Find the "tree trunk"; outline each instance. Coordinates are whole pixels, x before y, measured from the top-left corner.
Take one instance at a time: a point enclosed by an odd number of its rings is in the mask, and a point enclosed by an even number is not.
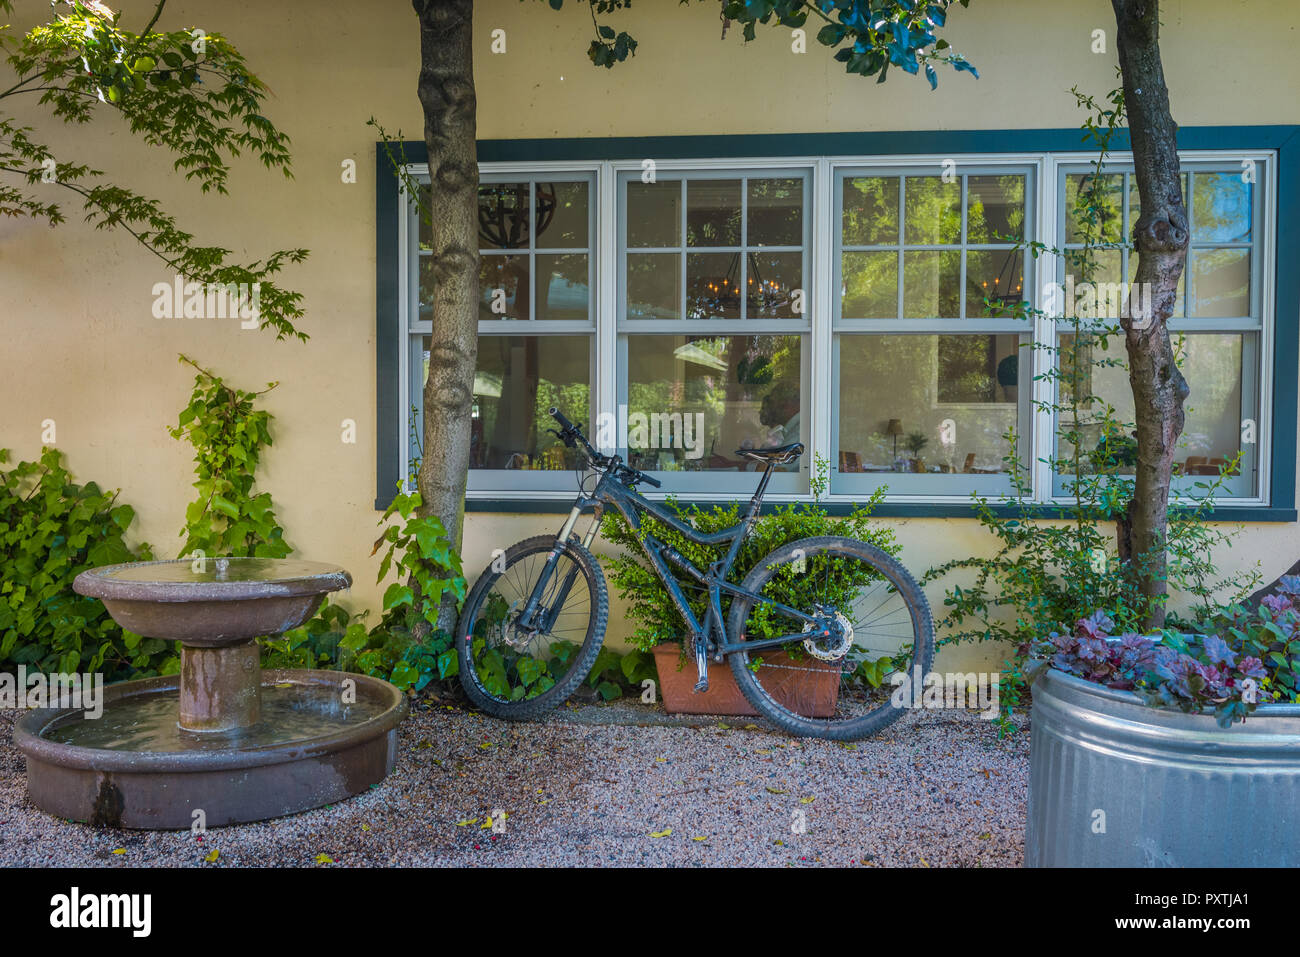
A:
[[[472,0],[413,0],[421,31],[421,67],[417,90],[423,110],[431,181],[432,263],[435,283],[428,379],[423,392],[423,455],[417,479],[425,513],[439,516],[458,550],[461,544],[464,501],[470,457],[471,417],[477,348],[479,254],[477,205],[476,102],[472,64]],[[455,622],[455,606],[445,601],[436,626],[449,631]]]
[[[1138,448],[1134,497],[1130,507],[1132,552],[1135,572],[1142,592],[1151,600],[1147,627],[1161,627],[1165,616],[1167,519],[1171,477],[1177,442],[1184,425],[1183,402],[1190,391],[1176,364],[1166,323],[1173,312],[1178,282],[1183,272],[1189,236],[1176,149],[1176,125],[1172,117],[1159,52],[1158,0],[1112,0],[1118,26],[1117,43],[1141,212],[1132,234],[1139,256],[1135,282],[1151,288],[1151,316],[1131,316],[1127,307],[1121,321],[1125,334],[1134,402]]]

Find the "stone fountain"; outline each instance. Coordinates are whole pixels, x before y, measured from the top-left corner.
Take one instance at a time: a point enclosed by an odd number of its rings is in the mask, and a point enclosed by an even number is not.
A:
[[[406,697],[388,682],[358,674],[312,670],[261,671],[256,638],[297,628],[315,613],[327,593],[351,586],[351,576],[333,565],[284,559],[225,558],[132,563],[87,570],[73,581],[76,592],[101,599],[119,625],[142,636],[180,642],[180,674],[107,686],[101,716],[94,720],[79,710],[52,708],[29,712],[15,725],[14,740],[27,758],[29,796],[39,807],[60,817],[102,826],[147,829],[191,829],[198,820],[211,827],[276,817],[338,801],[378,784],[393,769],[397,726],[407,713]]]

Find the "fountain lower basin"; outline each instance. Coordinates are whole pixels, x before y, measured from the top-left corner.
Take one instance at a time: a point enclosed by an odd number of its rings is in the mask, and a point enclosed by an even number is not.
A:
[[[27,757],[28,794],[37,806],[58,817],[99,826],[133,829],[191,829],[199,815],[207,828],[277,817],[340,801],[380,783],[393,768],[396,755],[396,729],[409,710],[405,696],[390,683],[362,675],[302,670],[262,671],[262,692],[270,702],[278,692],[301,692],[306,699],[342,701],[344,680],[354,681],[356,704],[342,709],[333,723],[316,714],[298,730],[276,723],[282,709],[268,707],[264,728],[219,735],[206,734],[178,749],[171,746],[186,733],[174,719],[179,693],[179,675],[109,685],[105,690],[104,717],[88,722],[78,710],[43,709],[26,714],[14,727],[14,741]],[[73,743],[76,727],[94,725],[94,736],[110,730],[99,726],[123,707],[162,707],[172,711],[171,730],[145,748],[94,746]],[[123,744],[139,744],[122,733]]]
[[[405,696],[389,682],[359,674],[312,670],[261,671],[255,637],[289,630],[309,619],[329,592],[351,585],[350,575],[334,566],[284,560],[234,559],[137,563],[85,571],[73,585],[78,592],[100,598],[118,623],[145,636],[180,641],[181,674],[110,685],[104,689],[103,715],[92,719],[80,710],[52,708],[30,712],[15,725],[14,740],[27,759],[29,797],[41,808],[57,816],[99,826],[145,829],[191,829],[198,821],[208,828],[276,817],[339,801],[379,783],[394,768],[397,727],[409,711]]]

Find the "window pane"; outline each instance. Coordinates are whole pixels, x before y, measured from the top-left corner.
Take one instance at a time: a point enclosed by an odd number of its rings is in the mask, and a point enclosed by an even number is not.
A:
[[[537,254],[535,258],[538,281],[536,312],[536,319],[588,320],[590,314],[590,300],[588,258],[587,254]]]
[[[908,251],[904,253],[904,318],[953,318],[959,315],[959,296],[961,251]]]
[[[1243,418],[1255,418],[1256,411],[1243,405],[1243,355],[1248,345],[1253,352],[1255,336],[1226,333],[1175,335],[1177,363],[1191,390],[1185,404],[1185,424],[1174,463],[1187,476],[1214,475],[1243,448],[1241,437]],[[1086,400],[1091,394],[1114,407],[1114,417],[1126,434],[1131,434],[1135,415],[1127,368],[1126,347],[1122,337],[1109,337],[1105,351],[1096,339],[1081,338],[1076,351],[1073,336],[1062,336],[1061,353],[1064,377],[1061,386],[1062,404],[1069,405],[1072,388],[1071,359],[1076,359],[1080,405],[1077,428],[1083,436],[1085,449],[1092,450],[1102,439],[1101,405]],[[1242,474],[1248,478],[1234,483],[1229,494],[1248,494],[1253,483],[1255,445],[1247,444],[1242,462]],[[1066,458],[1073,454],[1069,445],[1061,441],[1058,457]],[[1066,410],[1063,425],[1068,428],[1075,416]],[[1134,474],[1132,465],[1119,470],[1121,474]]]
[[[687,183],[687,246],[739,246],[741,241],[741,182],[737,180],[692,180]]]
[[[418,268],[418,290],[417,319],[428,321],[432,319],[434,288],[433,256],[420,256]]]
[[[1007,469],[1003,460],[1011,451],[1005,435],[1017,422],[1020,349],[1017,335],[851,335],[840,337],[838,468],[840,472],[887,472],[1001,474]],[[901,483],[894,491],[906,491]]]
[[[972,243],[1003,243],[1024,238],[1025,224],[1025,177],[1021,175],[1002,175],[998,176],[971,176],[968,180],[967,242]]]
[[[736,319],[741,317],[740,300],[741,296],[740,253],[689,253],[687,257],[687,286],[686,319],[710,319],[717,318]]]
[[[681,245],[681,182],[672,180],[648,184],[633,180],[627,183],[627,246],[632,247],[669,247]]]
[[[1012,249],[1003,251],[967,251],[966,298],[966,316],[974,318],[987,316],[1007,317],[1014,314],[1014,306],[1025,298],[1023,291],[1023,273],[1024,251]],[[997,303],[990,312],[984,304],[985,297]]]
[[[747,227],[747,242],[749,246],[801,246],[803,242],[803,180],[796,178],[776,179],[749,179],[747,187],[748,220]]]
[[[954,244],[960,242],[961,226],[961,184],[957,181],[946,184],[940,176],[928,177],[907,177],[905,183],[905,235],[907,244],[927,245]]]
[[[1251,241],[1252,223],[1251,184],[1244,182],[1240,173],[1203,173],[1197,172],[1193,181],[1194,198],[1192,242],[1247,242]]]
[[[853,177],[844,179],[843,186],[842,237],[844,246],[897,244],[899,238],[898,229],[899,181],[897,177]]]
[[[540,248],[584,248],[588,246],[589,209],[588,204],[588,184],[584,182],[572,182],[550,183],[538,182],[535,187],[536,219],[537,238],[534,246]]]
[[[802,252],[762,252],[748,253],[747,304],[747,317],[759,319],[789,318],[806,314],[806,297],[803,289],[802,270]],[[802,311],[796,314],[796,305]]]
[[[432,249],[431,229],[427,212],[430,207],[430,186],[422,183],[418,188],[419,204],[416,216],[418,224],[418,238],[419,250],[428,251]]]
[[[480,264],[480,301],[479,318],[483,320],[500,319],[530,319],[529,289],[529,263],[527,255],[498,255],[481,255]]]
[[[632,319],[678,319],[682,317],[681,290],[681,256],[675,253],[641,254],[628,253],[627,258],[627,318]]]
[[[844,319],[867,318],[897,318],[898,304],[898,254],[893,251],[879,252],[847,252],[842,254],[842,297],[841,314]]]
[[[556,405],[569,419],[585,428],[590,421],[590,336],[479,336],[471,425],[471,469],[530,469],[551,470],[577,467],[577,453],[565,447],[546,430],[554,426],[547,410]],[[430,338],[423,337],[424,376],[427,380]]]
[[[1101,193],[1097,198],[1098,210],[1086,210],[1079,207],[1080,200],[1088,201],[1086,195],[1091,188],[1094,173],[1066,175],[1065,204],[1066,241],[1072,243],[1085,241],[1085,235],[1090,232],[1095,242],[1121,242],[1124,235],[1123,210],[1123,174],[1103,174],[1099,188]]]
[[[1193,249],[1190,254],[1193,267],[1193,317],[1245,317],[1250,315],[1250,250],[1238,249]]]
[[[478,191],[479,240],[481,249],[514,249],[527,248],[529,241],[530,218],[528,208],[530,191],[528,182],[517,183],[481,184]]]
[[[657,470],[750,471],[752,463],[733,454],[736,449],[776,446],[801,440],[800,409],[800,336],[674,336],[629,336],[628,403],[628,446],[630,463],[639,468]],[[797,463],[785,468],[794,471]]]

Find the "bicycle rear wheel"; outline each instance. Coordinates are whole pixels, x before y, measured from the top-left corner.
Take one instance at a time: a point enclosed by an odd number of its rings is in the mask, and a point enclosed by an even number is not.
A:
[[[748,701],[774,723],[793,734],[849,741],[875,734],[901,716],[903,708],[894,705],[892,676],[919,667],[922,674],[929,672],[934,652],[933,626],[928,602],[914,578],[893,557],[875,547],[853,539],[827,536],[799,540],[775,550],[750,570],[741,587],[810,615],[819,615],[827,627],[818,631],[808,626],[808,636],[778,647],[732,653],[729,660],[738,684]],[[741,642],[802,632],[805,626],[767,603],[739,596],[733,598],[727,628],[732,639]]]
[[[556,537],[540,536],[518,542],[482,573],[468,595],[455,635],[461,684],[469,698],[483,711],[506,720],[531,719],[563,703],[592,669],[604,636],[609,612],[605,579],[593,555],[577,541],[568,541],[543,589],[534,629],[520,629],[518,619],[543,572]]]

